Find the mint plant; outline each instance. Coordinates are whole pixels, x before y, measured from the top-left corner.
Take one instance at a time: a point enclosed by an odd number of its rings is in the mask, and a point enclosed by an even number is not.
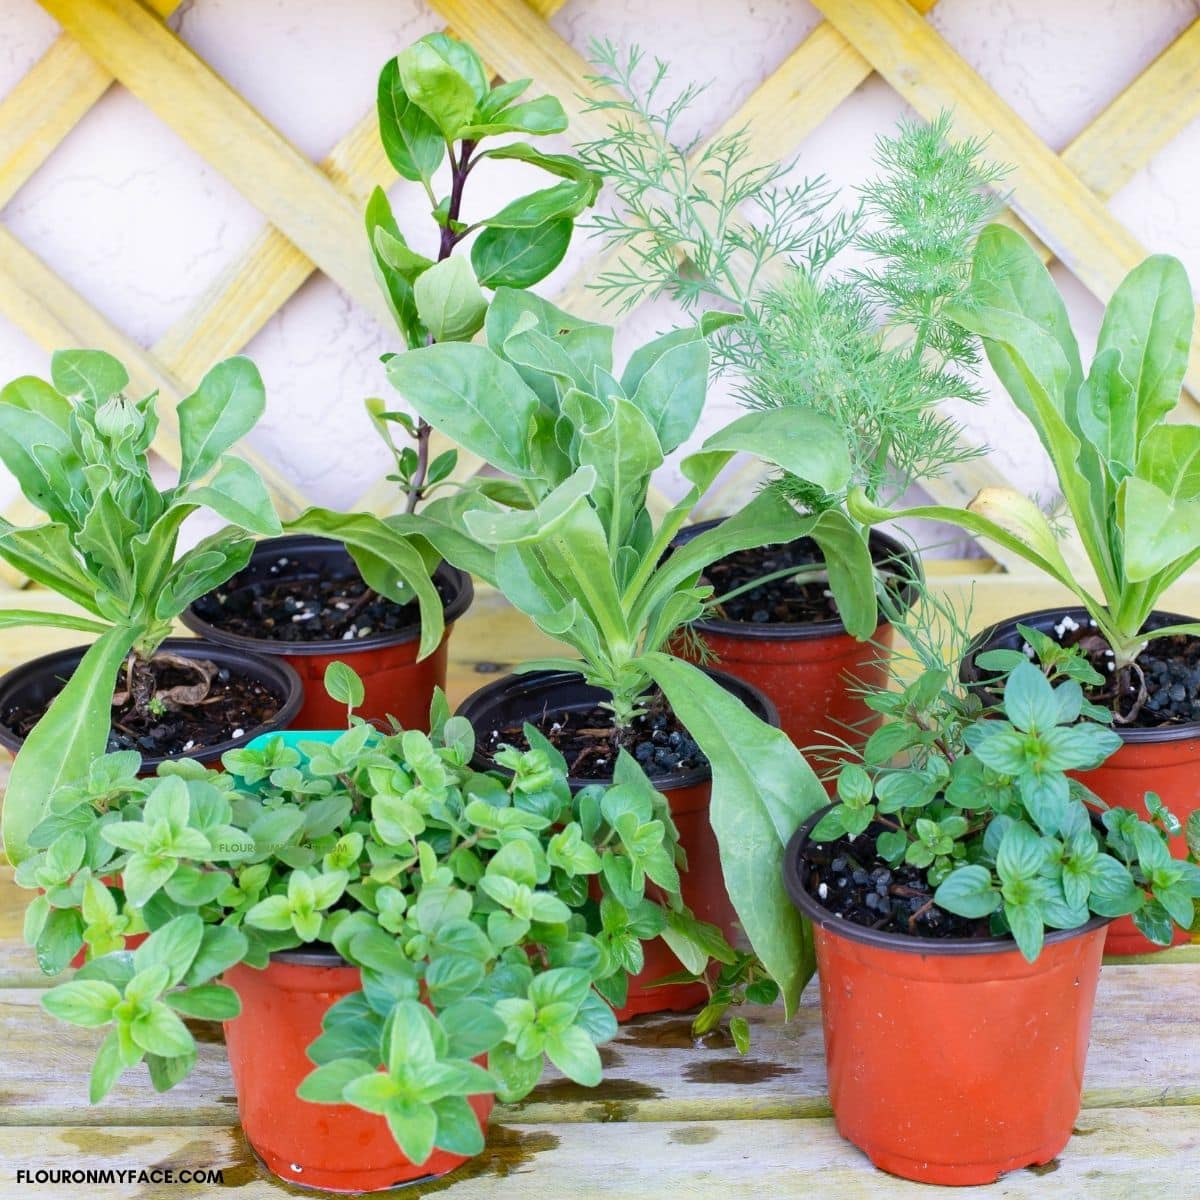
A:
[[[1144,628],[1166,589],[1200,559],[1200,476],[1193,467],[1200,452],[1200,428],[1165,421],[1177,404],[1187,366],[1195,309],[1185,270],[1175,258],[1154,255],[1132,271],[1113,294],[1105,312],[1091,368],[1085,377],[1065,306],[1047,269],[1025,239],[1005,226],[991,225],[982,233],[975,251],[970,288],[950,315],[981,338],[989,360],[1020,412],[1032,424],[1054,467],[1066,508],[1099,583],[1099,594],[1091,593],[1063,556],[1052,524],[1035,502],[1008,488],[986,488],[963,510],[940,506],[910,508],[902,515],[946,521],[1005,546],[1076,594],[1113,652],[1118,696],[1133,695],[1128,709],[1115,702],[1114,720],[1133,722],[1146,700],[1145,682],[1136,659],[1149,640]],[[901,514],[881,508],[860,491],[850,497],[850,511],[863,521],[878,522]],[[1154,636],[1200,635],[1200,624],[1183,624],[1156,630]]]
[[[696,921],[679,900],[677,835],[666,804],[631,757],[622,754],[611,787],[591,786],[573,798],[558,751],[528,730],[533,749],[501,754],[511,777],[471,770],[474,736],[466,720],[451,717],[439,692],[428,735],[354,722],[345,733],[268,736],[224,756],[224,774],[185,760],[161,765],[155,778],[141,778],[135,752],[97,757],[85,779],[55,791],[47,814],[30,833],[31,854],[17,869],[17,883],[38,890],[27,911],[25,931],[45,972],[59,973],[82,946],[88,959],[71,980],[45,992],[46,1011],[75,1024],[109,1029],[93,1067],[90,1098],[101,1101],[123,1071],[144,1061],[160,1091],[185,1078],[195,1062],[195,1043],[179,1015],[226,1020],[237,1017],[240,1002],[220,976],[237,963],[265,969],[273,952],[304,946],[330,947],[361,971],[362,989],[333,1004],[307,1054],[314,1065],[297,1094],[315,1103],[348,1104],[385,1116],[400,1148],[416,1164],[437,1148],[473,1155],[483,1140],[464,1097],[487,1092],[516,1101],[536,1084],[547,1058],[576,1083],[593,1087],[602,1077],[598,1047],[617,1026],[605,997],[623,999],[627,974],[643,967],[641,941],[662,934],[685,953],[711,946],[733,958],[717,931]],[[330,680],[342,694],[355,686],[344,666]],[[127,935],[148,929],[151,935],[133,952],[123,948]]]
[[[469,341],[481,327],[488,305],[482,288],[528,288],[547,276],[565,256],[577,216],[594,203],[601,178],[573,156],[543,152],[526,140],[482,147],[487,140],[516,133],[538,138],[564,132],[568,123],[560,101],[549,95],[523,100],[531,81],[523,78],[492,87],[480,56],[468,45],[441,33],[424,36],[385,65],[379,79],[377,107],[381,140],[389,161],[400,176],[424,188],[439,236],[436,260],[412,250],[398,227],[385,192],[377,186],[366,207],[366,225],[375,272],[397,326],[409,350],[435,342]],[[395,458],[396,475],[410,513],[451,474],[457,459],[453,448],[429,460],[430,425],[372,399],[367,407]],[[520,162],[556,182],[513,200],[488,216],[468,216],[464,205],[474,173],[486,162]],[[399,425],[417,444],[397,449],[388,426]],[[439,196],[434,182],[444,163],[449,167],[449,191]],[[453,255],[455,248],[473,235],[468,258]]]
[[[868,741],[862,763],[846,763],[837,775],[837,801],[812,831],[811,840],[821,842],[873,833],[869,844],[880,862],[917,868],[933,892],[908,921],[908,932],[932,905],[969,920],[987,919],[992,936],[1011,935],[1030,962],[1040,954],[1046,929],[1075,929],[1092,918],[1131,915],[1140,932],[1158,944],[1170,944],[1173,923],[1190,928],[1200,887],[1200,866],[1170,858],[1167,837],[1181,832],[1179,823],[1152,793],[1147,798],[1150,822],[1125,809],[1108,808],[1072,774],[1097,767],[1122,744],[1119,735],[1107,726],[1107,713],[1085,702],[1082,685],[1099,679],[1081,656],[1054,646],[1052,660],[1038,666],[1019,653],[1001,652],[980,665],[1001,673],[999,702],[983,711],[978,697],[952,684],[946,671],[928,670],[901,691],[872,694],[873,707],[893,718]],[[1089,808],[1100,811],[1102,831],[1095,826]]]
[[[690,490],[656,523],[645,503],[652,473],[697,428],[710,373],[707,334],[725,317],[671,332],[636,350],[619,372],[614,364],[612,327],[581,320],[526,292],[500,288],[485,318],[486,345],[454,343],[423,347],[389,360],[389,380],[424,419],[496,468],[500,478],[483,477],[407,518],[393,518],[392,527],[422,534],[452,562],[493,584],[537,625],[580,655],[525,663],[521,670],[552,668],[576,672],[608,694],[616,750],[656,686],[712,764],[714,780],[711,819],[722,847],[725,881],[751,942],[792,1005],[812,968],[806,934],[773,871],[793,823],[818,804],[822,793],[806,763],[782,734],[765,726],[701,670],[663,652],[674,634],[701,613],[712,589],[699,581],[706,565],[735,550],[811,536],[826,550],[848,628],[864,638],[875,628],[873,582],[865,540],[837,509],[803,514],[774,491],[763,492],[727,521],[672,550],[673,540],[722,469],[740,450],[811,478],[833,493],[844,484],[850,467],[841,434],[824,416],[793,409],[747,414],[715,433],[680,464]]]

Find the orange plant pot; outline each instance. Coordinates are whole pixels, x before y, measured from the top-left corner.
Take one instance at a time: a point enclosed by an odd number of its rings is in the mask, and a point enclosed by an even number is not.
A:
[[[870,641],[860,641],[848,635],[839,619],[808,623],[755,623],[708,617],[691,625],[719,668],[764,693],[778,709],[780,727],[801,751],[842,738],[852,746],[861,746],[882,720],[861,698],[862,687],[878,690],[887,687],[888,657],[895,633],[891,625],[882,621]],[[887,535],[873,530],[870,543],[875,561],[895,560],[914,575],[919,571],[911,552]],[[700,661],[693,639],[676,638],[671,651],[694,662]],[[679,545],[720,522],[711,520],[686,529],[676,540]],[[826,756],[831,764],[845,755],[833,750]]]
[[[346,706],[331,700],[324,688],[324,673],[331,662],[343,661],[363,679],[365,697],[356,714],[382,724],[392,715],[406,728],[427,730],[430,706],[435,688],[446,686],[449,637],[455,620],[467,610],[474,596],[470,576],[443,562],[433,576],[446,598],[444,606],[445,633],[436,651],[418,662],[420,624],[351,641],[287,642],[245,637],[222,629],[203,616],[207,597],[192,605],[182,617],[186,626],[210,640],[288,662],[303,682],[304,700],[290,727],[302,729],[345,728]],[[263,541],[257,545],[249,564],[226,588],[256,586],[269,579],[279,580],[279,563],[283,559],[285,575],[346,577],[357,572],[349,552],[340,543],[324,538],[297,535]]]
[[[235,1019],[224,1023],[227,1049],[237,1095],[240,1121],[249,1144],[271,1172],[290,1183],[337,1192],[368,1192],[448,1173],[467,1160],[463,1157],[436,1149],[424,1164],[413,1164],[398,1148],[383,1117],[346,1105],[313,1104],[297,1098],[296,1088],[315,1066],[306,1055],[307,1047],[320,1035],[323,1016],[335,1002],[360,988],[360,972],[335,954],[297,951],[275,954],[265,971],[238,965],[226,972],[222,980],[239,994],[243,1012]],[[483,1130],[494,1101],[489,1094],[469,1098]]]
[[[655,787],[666,796],[689,866],[681,874],[681,896],[697,918],[717,926],[731,943],[737,934],[737,918],[725,886],[717,841],[708,817],[711,794],[711,772],[708,767],[654,778]],[[457,710],[472,723],[481,744],[492,729],[513,727],[551,714],[589,710],[607,697],[603,690],[586,685],[579,676],[565,672],[536,672],[502,677],[469,696]],[[708,1002],[708,990],[703,983],[654,986],[656,980],[683,970],[683,966],[661,938],[644,943],[644,968],[630,979],[625,1005],[615,1011],[619,1022],[650,1013],[688,1011]],[[709,671],[728,690],[744,701],[757,716],[778,728],[778,715],[770,701],[753,687],[723,672]],[[473,764],[477,770],[497,770],[494,760],[479,749]],[[579,777],[567,777],[573,793],[597,781]]]
[[[811,897],[804,886],[800,853],[819,813],[794,836],[785,855],[784,878],[795,906],[813,923],[830,1094],[837,1130],[886,1172],[919,1182],[948,1185],[984,1185],[1013,1169],[1050,1162],[1066,1146],[1079,1110],[1090,1028],[1107,922],[1096,917],[1078,930],[1048,932],[1040,958],[1028,964],[1010,939],[924,939],[874,931],[837,917]]]
[[[1200,808],[1200,720],[1184,724],[1147,728],[1113,726],[1124,744],[1102,765],[1077,777],[1109,806],[1130,809],[1143,818],[1150,817],[1143,798],[1148,790],[1156,793],[1185,830],[1191,813]],[[1015,627],[1020,623],[1050,634],[1065,615],[1082,625],[1090,618],[1082,607],[1035,611],[997,624],[982,632],[972,643],[959,672],[964,682],[976,683],[983,673],[975,666],[975,655],[989,649],[1019,649],[1023,640]],[[1104,952],[1116,956],[1144,955],[1168,949],[1143,937],[1129,916],[1111,922]],[[1156,612],[1147,624],[1147,629],[1196,621],[1192,617]],[[1180,860],[1187,856],[1186,838],[1182,832],[1171,839],[1171,853]],[[1190,942],[1189,932],[1176,929],[1172,945]]]

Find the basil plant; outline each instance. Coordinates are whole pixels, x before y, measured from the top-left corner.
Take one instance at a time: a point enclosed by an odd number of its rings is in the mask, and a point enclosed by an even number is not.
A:
[[[779,869],[784,843],[800,818],[820,803],[824,794],[804,759],[783,734],[760,721],[702,670],[665,652],[673,635],[701,614],[712,590],[700,580],[706,565],[737,550],[812,536],[824,550],[848,629],[865,638],[874,630],[874,583],[864,536],[838,508],[802,514],[773,488],[759,493],[738,514],[674,549],[673,542],[706,490],[736,452],[749,452],[836,495],[850,474],[846,444],[827,417],[797,408],[749,413],[712,435],[680,464],[690,489],[657,523],[646,506],[652,472],[694,432],[704,406],[710,355],[704,335],[716,322],[671,332],[638,349],[616,374],[612,327],[583,321],[528,293],[500,288],[488,310],[484,344],[442,343],[390,359],[390,381],[424,419],[501,472],[430,503],[417,518],[392,517],[394,527],[422,531],[449,559],[491,583],[548,634],[568,644],[580,658],[538,660],[520,669],[569,669],[607,692],[619,742],[656,685],[713,766],[712,818],[729,893],[751,943],[793,1007],[813,965],[806,932],[783,890]]]
[[[1019,410],[1033,426],[1054,467],[1067,509],[1099,584],[1099,596],[1089,592],[1063,557],[1049,521],[1033,501],[1007,488],[984,488],[964,511],[940,506],[919,507],[896,513],[873,506],[861,492],[851,498],[851,508],[862,520],[875,522],[901,515],[947,521],[1015,552],[1077,595],[1113,651],[1117,672],[1138,678],[1137,657],[1148,641],[1143,629],[1165,590],[1200,559],[1200,426],[1165,422],[1178,403],[1188,363],[1195,306],[1185,270],[1175,258],[1154,255],[1133,270],[1115,291],[1104,314],[1094,359],[1086,376],[1064,304],[1048,271],[1025,238],[1004,226],[990,225],[981,234],[974,255],[970,289],[953,319],[981,337],[989,360]],[[1157,629],[1154,636],[1200,635],[1200,623]]]
[[[488,304],[482,288],[528,288],[548,275],[566,255],[577,217],[595,201],[602,179],[573,156],[544,152],[525,140],[483,147],[483,142],[514,133],[537,139],[566,131],[567,118],[560,102],[549,94],[524,100],[531,81],[526,78],[493,86],[475,49],[440,32],[422,38],[386,64],[379,78],[377,104],[380,137],[387,157],[399,176],[424,188],[439,241],[436,259],[414,251],[401,233],[384,190],[376,187],[366,207],[366,226],[375,273],[400,332],[410,349],[436,342],[470,340],[482,326]],[[396,476],[411,511],[453,471],[457,458],[452,448],[429,460],[429,426],[371,399],[367,407],[396,460]],[[520,162],[552,183],[508,202],[488,216],[468,216],[463,201],[481,179],[480,167],[486,162]],[[400,425],[417,446],[395,447],[388,425]],[[448,167],[447,192],[439,196],[435,180]],[[468,257],[452,254],[459,244],[473,236]]]
[[[224,757],[224,774],[187,760],[163,764],[154,778],[140,778],[136,752],[98,757],[82,780],[57,789],[29,841],[36,852],[17,869],[17,883],[40,891],[28,908],[25,930],[45,971],[59,972],[82,945],[87,959],[71,980],[49,989],[41,1002],[50,1013],[74,1024],[107,1029],[91,1072],[90,1099],[101,1101],[124,1071],[144,1061],[159,1091],[179,1083],[196,1063],[195,1041],[180,1016],[229,1020],[241,1011],[237,994],[220,979],[235,964],[266,969],[272,953],[311,945],[328,946],[361,971],[362,988],[332,1005],[307,1053],[313,1065],[297,1094],[318,1104],[349,1104],[385,1117],[402,1152],[417,1165],[438,1148],[467,1156],[481,1151],[484,1140],[465,1098],[482,1092],[517,1101],[534,1088],[548,1059],[570,1079],[590,1088],[602,1079],[598,1049],[618,1028],[606,997],[623,994],[627,973],[642,969],[642,941],[664,933],[693,961],[703,946],[724,945],[716,931],[695,921],[679,899],[677,835],[667,806],[631,756],[621,755],[613,784],[571,794],[562,757],[531,730],[532,750],[500,752],[509,775],[472,771],[473,733],[437,693],[429,735],[353,722],[345,732],[264,737]],[[353,702],[362,682],[342,664],[334,664],[331,691]],[[125,939],[146,930],[150,936],[131,951]]]
[[[903,907],[907,933],[931,906],[987,924],[991,936],[1011,935],[1027,961],[1039,957],[1047,929],[1077,929],[1094,917],[1131,916],[1138,929],[1155,944],[1170,944],[1174,923],[1189,929],[1200,892],[1200,867],[1171,857],[1167,837],[1180,833],[1180,823],[1152,792],[1146,797],[1151,822],[1124,808],[1109,808],[1085,786],[1087,771],[1103,763],[1122,743],[1108,724],[1108,712],[1085,701],[1082,685],[1103,682],[1077,650],[1067,651],[1031,630],[1036,650],[1046,655],[1039,665],[1014,650],[981,654],[981,666],[996,673],[997,702],[984,711],[978,697],[961,693],[946,670],[929,668],[899,689],[871,695],[872,706],[892,719],[867,742],[863,762],[843,765],[838,778],[836,803],[812,831],[815,842],[850,836],[847,858],[870,869],[873,857],[893,868],[906,865],[922,872],[930,893],[895,901],[873,897],[873,911],[885,920],[895,918],[894,905],[912,903],[916,911]],[[864,860],[855,840],[866,832],[871,851]],[[1098,826],[1089,808],[1101,812]]]

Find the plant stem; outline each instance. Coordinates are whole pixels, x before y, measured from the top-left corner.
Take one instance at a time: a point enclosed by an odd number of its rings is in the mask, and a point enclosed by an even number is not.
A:
[[[457,233],[454,227],[459,222],[464,184],[471,167],[470,155],[476,143],[468,139],[462,142],[460,157],[455,161],[452,145],[449,149],[449,158],[452,170],[451,189],[445,222],[442,228],[437,262],[442,262],[449,257],[458,241],[466,234]],[[424,485],[429,465],[429,443],[433,428],[423,418],[419,418],[415,438],[417,445],[417,464],[407,490],[406,513],[413,513],[424,496]]]
[[[828,572],[823,568],[806,569],[793,565],[751,580],[709,601],[710,607],[716,607],[754,588],[782,578],[792,578],[794,582],[800,583],[828,581]]]

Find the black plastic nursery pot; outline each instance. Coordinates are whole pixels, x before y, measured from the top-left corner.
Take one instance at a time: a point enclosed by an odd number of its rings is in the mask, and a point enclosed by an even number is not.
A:
[[[446,685],[449,637],[454,623],[474,600],[471,576],[443,562],[436,570],[433,580],[443,598],[445,633],[436,651],[418,662],[421,625],[413,604],[414,619],[397,629],[373,632],[356,636],[309,640],[243,636],[224,627],[232,611],[243,610],[267,589],[282,583],[359,580],[359,571],[345,546],[334,540],[308,535],[292,535],[259,542],[247,566],[226,584],[196,601],[183,616],[184,624],[211,642],[287,662],[303,683],[303,703],[291,722],[297,728],[331,728],[345,724],[345,706],[329,698],[324,687],[324,674],[330,662],[345,661],[363,679],[365,698],[357,713],[368,720],[383,721],[391,714],[406,728],[426,729],[434,688]]]
[[[681,895],[698,919],[718,926],[731,941],[735,933],[737,917],[725,887],[716,838],[709,821],[708,810],[711,797],[711,768],[705,766],[650,777],[656,788],[666,796],[689,867],[681,875]],[[603,690],[587,685],[579,675],[566,672],[536,672],[503,676],[466,698],[457,713],[471,721],[479,744],[473,765],[479,770],[497,769],[485,747],[492,732],[555,718],[570,712],[588,712],[608,696]],[[626,1005],[617,1011],[618,1021],[646,1013],[686,1011],[706,1002],[708,994],[703,984],[654,986],[654,981],[681,970],[682,966],[660,938],[644,945],[645,965],[639,974],[630,978]],[[759,718],[778,728],[778,715],[771,701],[751,685],[721,671],[707,672]],[[569,775],[568,782],[574,792],[598,780]]]
[[[161,650],[183,658],[210,660],[221,670],[227,670],[262,686],[278,700],[277,712],[268,720],[243,729],[239,736],[169,754],[141,751],[143,771],[150,773],[162,762],[182,758],[194,758],[209,766],[216,766],[225,752],[245,746],[255,736],[284,729],[293,722],[300,709],[303,694],[300,679],[287,663],[193,638],[169,638],[162,643]],[[73,647],[31,660],[5,674],[0,680],[0,745],[16,755],[25,740],[8,725],[13,711],[46,705],[60,692],[80,661],[88,647]]]
[[[889,670],[887,656],[893,642],[893,627],[881,619],[871,641],[860,641],[849,635],[840,619],[794,622],[739,620],[711,617],[692,624],[721,669],[764,692],[779,710],[781,728],[800,750],[829,743],[833,737],[861,746],[882,718],[864,703],[862,688],[885,689]],[[889,565],[913,579],[919,578],[920,564],[912,551],[885,533],[872,529],[868,542],[876,565]],[[680,532],[674,544],[679,545],[720,524],[720,519],[701,522]],[[910,582],[901,589],[899,598],[906,608],[913,603],[917,591]],[[696,662],[695,651],[679,638],[673,651]],[[787,549],[770,545],[760,551],[765,561]],[[764,574],[774,569],[764,563]]]
[[[811,831],[828,808],[810,816],[790,841],[784,855],[783,878],[794,905],[813,925],[831,1103],[838,1131],[886,1172],[929,1184],[985,1185],[1012,1169],[1049,1162],[1066,1146],[1079,1110],[1089,1035],[1107,922],[1098,917],[1076,930],[1047,932],[1043,951],[1029,964],[1010,938],[932,938],[872,930],[833,913],[815,898],[821,875],[805,858]]]
[[[331,950],[308,949],[273,953],[265,971],[239,964],[224,974],[223,981],[238,993],[242,1007],[239,1017],[224,1023],[227,1049],[237,1097],[240,1122],[252,1150],[272,1173],[293,1184],[339,1192],[372,1192],[445,1174],[466,1161],[465,1157],[436,1149],[424,1163],[413,1164],[396,1145],[385,1118],[346,1104],[330,1105],[307,1102],[296,1095],[296,1089],[314,1067],[305,1051],[322,1032],[322,1020],[332,1004],[361,988],[360,971]],[[481,1095],[468,1098],[481,1127],[485,1130],[494,1097]]]
[[[1144,798],[1146,791],[1156,792],[1185,829],[1189,815],[1200,806],[1200,719],[1152,727],[1112,726],[1124,743],[1104,764],[1079,776],[1108,806],[1128,808],[1148,818]],[[994,649],[1023,649],[1024,641],[1016,625],[1026,625],[1055,638],[1066,617],[1075,628],[1088,628],[1089,614],[1080,606],[1031,612],[993,625],[974,639],[960,667],[960,679],[977,685],[985,675],[975,664],[977,654]],[[1130,917],[1116,919],[1109,928],[1106,953],[1123,956],[1151,953],[1167,948],[1151,942],[1138,932]],[[1155,612],[1144,627],[1148,630],[1197,620],[1180,614]],[[1187,857],[1186,839],[1182,833],[1171,839],[1171,853],[1178,858]],[[1173,945],[1189,942],[1189,933],[1177,929]]]

